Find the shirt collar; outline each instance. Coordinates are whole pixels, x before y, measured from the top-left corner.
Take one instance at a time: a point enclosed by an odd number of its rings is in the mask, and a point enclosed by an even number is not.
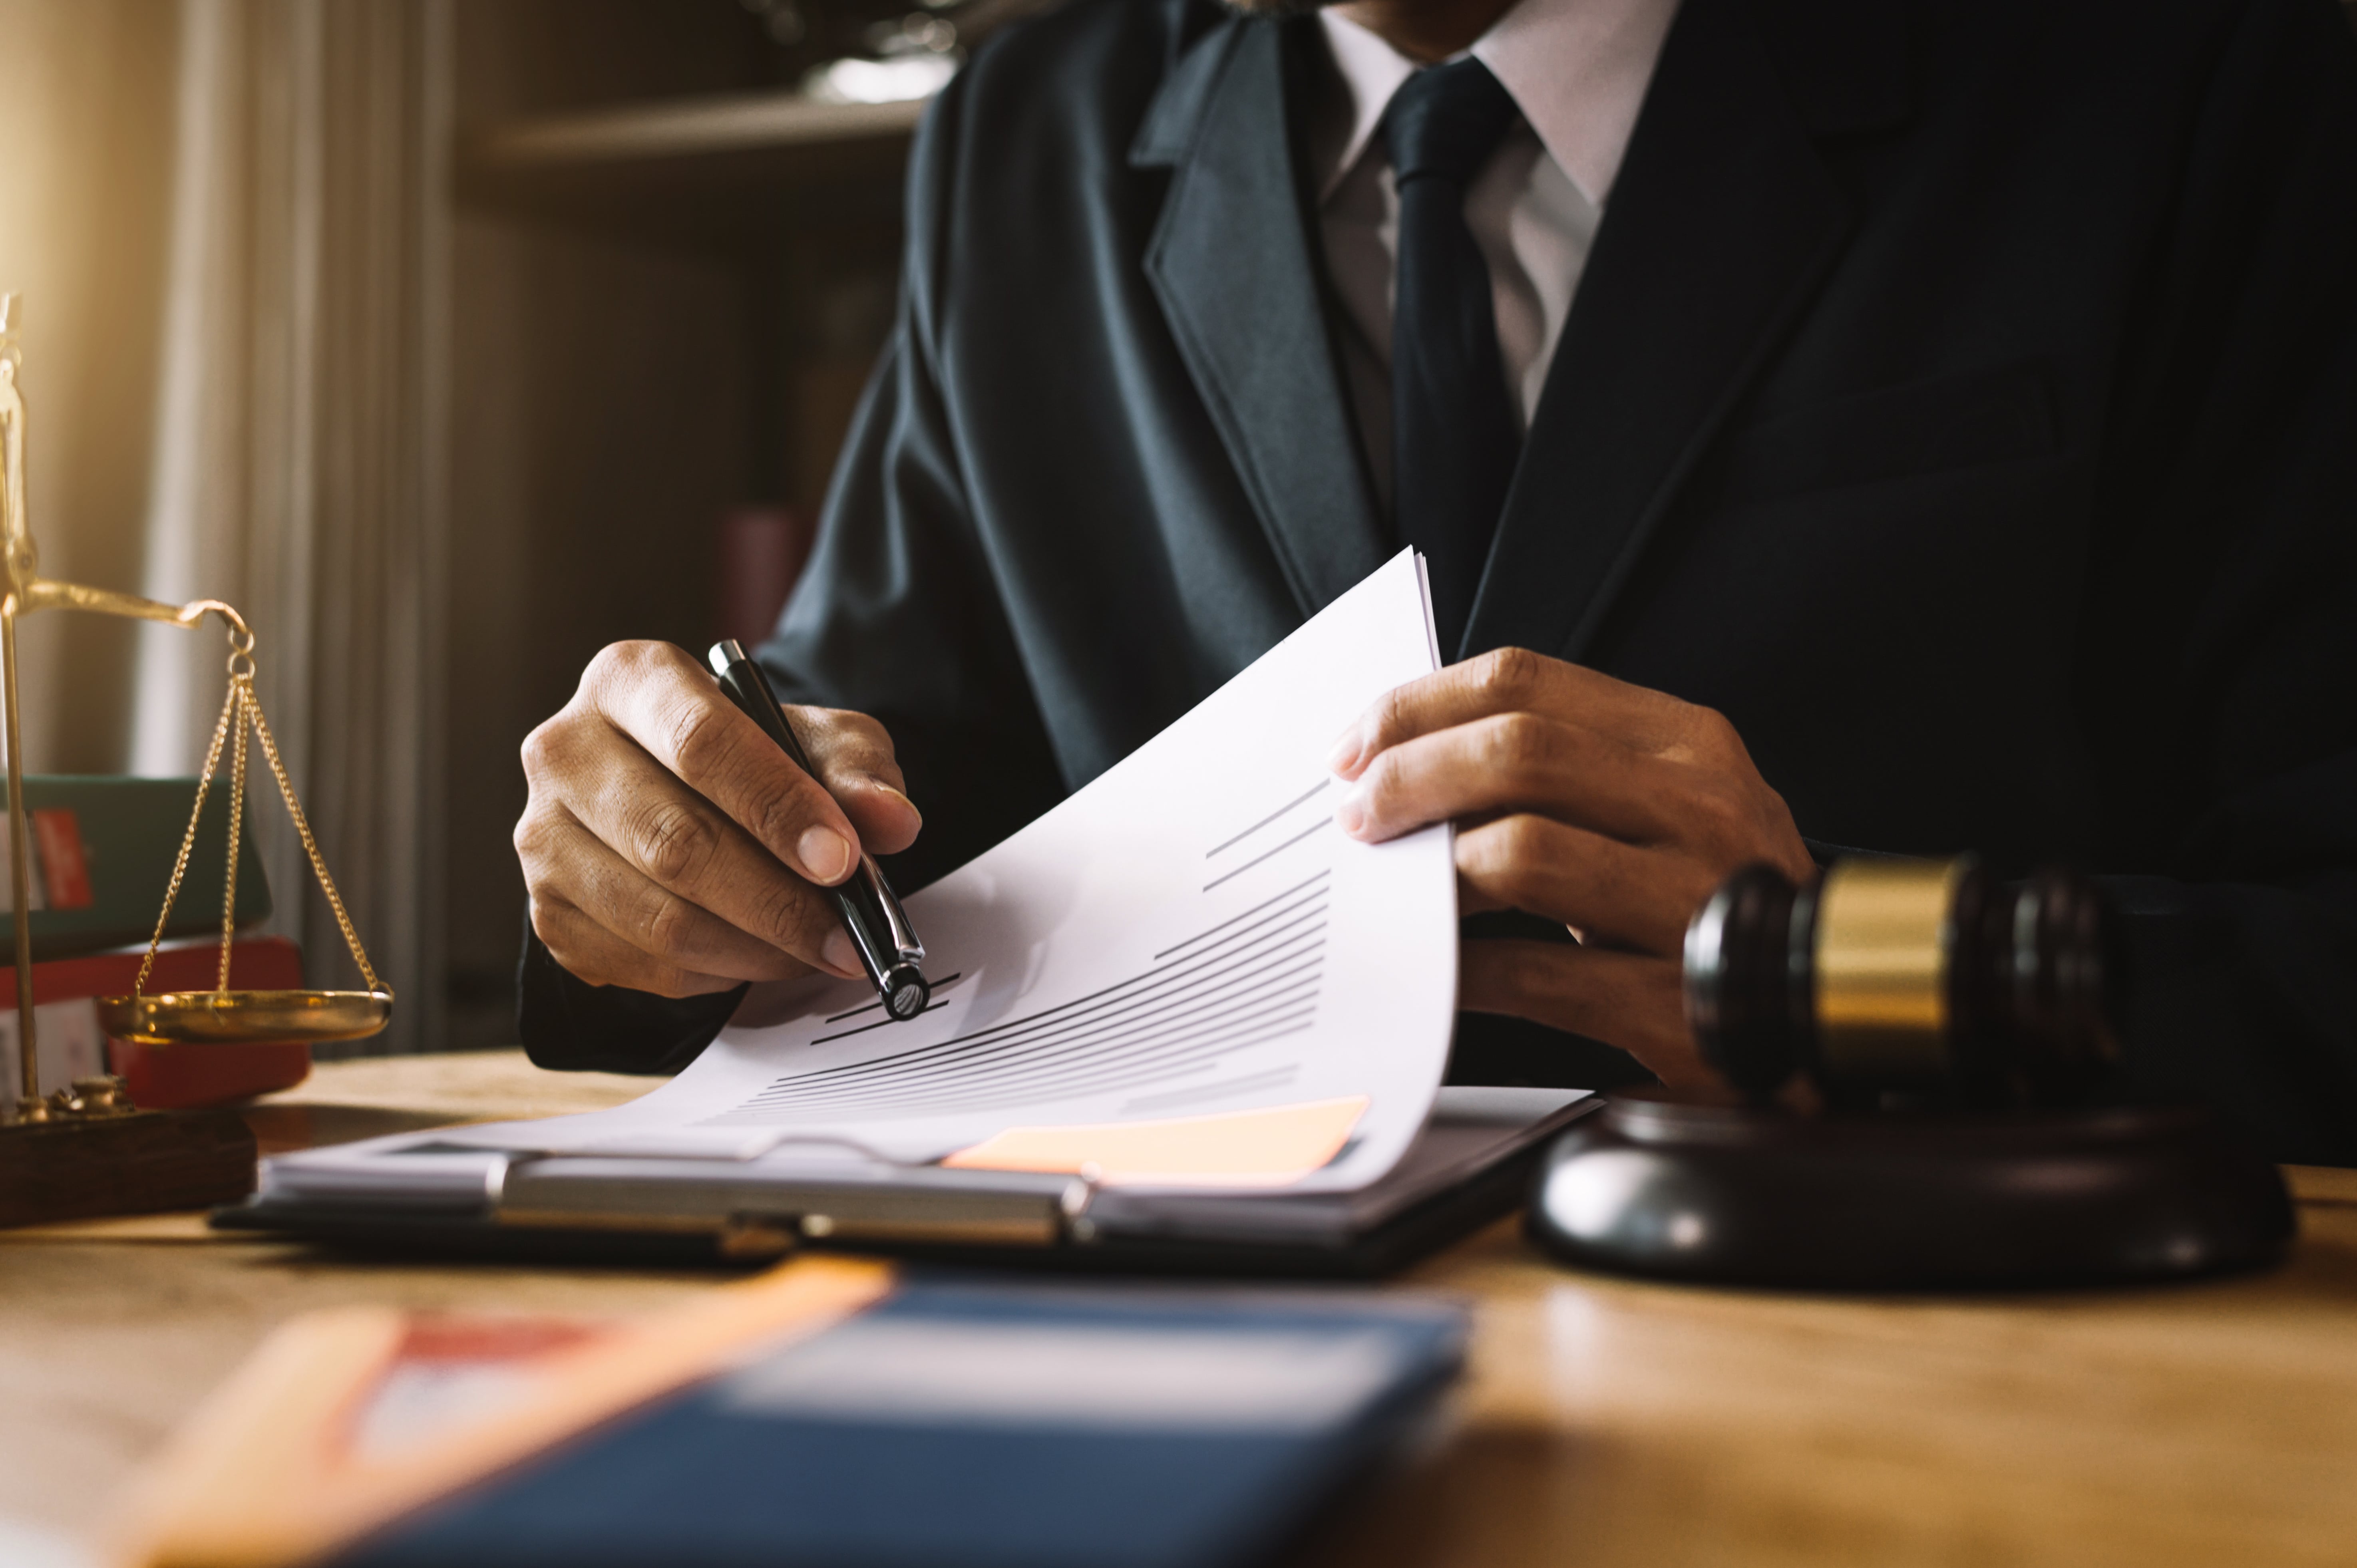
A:
[[[1601,205],[1618,171],[1678,0],[1520,0],[1469,48],[1500,79],[1551,156],[1590,200]],[[1393,94],[1419,67],[1375,34],[1325,6],[1317,13],[1349,103],[1349,131],[1320,187],[1320,199],[1328,198],[1366,153]]]
[[[1329,5],[1317,12],[1349,109],[1347,132],[1332,162],[1326,166],[1319,192],[1321,201],[1329,198],[1360,160],[1375,134],[1392,96],[1419,67],[1376,34],[1339,16]]]

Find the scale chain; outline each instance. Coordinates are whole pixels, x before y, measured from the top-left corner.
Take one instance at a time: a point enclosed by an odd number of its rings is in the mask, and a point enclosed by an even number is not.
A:
[[[183,837],[156,929],[135,984],[134,994],[142,995],[185,876],[207,796],[217,774],[224,744],[231,746],[231,790],[220,961],[216,992],[228,992],[234,925],[237,872],[247,773],[247,725],[259,741],[316,876],[369,991],[391,998],[392,993],[374,972],[314,838],[254,691],[253,637],[241,626],[231,632],[230,686],[198,783],[194,810]]]
[[[198,831],[205,800],[218,767],[221,754],[238,707],[238,693],[233,682],[225,699],[198,782],[194,809],[180,844],[156,928],[135,983],[134,995],[142,995],[182,884]]]
[[[318,882],[369,990],[391,997],[393,992],[379,980],[368,959],[316,843],[301,806],[294,791],[271,732],[256,701],[252,714],[254,733],[262,746]]]
[[[216,988],[217,993],[229,990],[241,840],[246,785],[248,755],[246,721],[254,706],[251,674],[232,677],[232,700],[237,711],[232,746],[231,793],[227,830],[228,844],[222,910],[221,938]]]

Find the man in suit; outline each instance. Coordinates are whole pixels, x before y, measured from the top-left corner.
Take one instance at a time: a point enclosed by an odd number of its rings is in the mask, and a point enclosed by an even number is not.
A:
[[[1596,1084],[1700,1072],[1677,996],[1679,935],[1706,889],[1751,860],[1802,876],[1835,847],[2083,863],[2110,877],[2136,977],[2127,1073],[2140,1090],[2206,1094],[2288,1159],[2357,1157],[2357,51],[2329,0],[1893,5],[1876,0],[1383,0],[1257,15],[1198,0],[1077,0],[984,48],[931,111],[912,156],[902,315],[844,456],[809,572],[761,659],[793,702],[821,779],[796,775],[682,650],[618,643],[524,749],[533,798],[515,835],[533,901],[521,1003],[525,1043],[548,1064],[670,1069],[702,1048],[750,981],[853,967],[822,897],[864,843],[915,885],[971,857],[1120,758],[1400,547],[1427,552],[1449,670],[1394,694],[1336,744],[1344,828],[1369,840],[1454,818],[1467,925],[1455,1079]]]

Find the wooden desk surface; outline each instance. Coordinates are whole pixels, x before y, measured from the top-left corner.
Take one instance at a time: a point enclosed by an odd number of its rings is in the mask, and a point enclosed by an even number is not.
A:
[[[1326,1566],[1827,1564],[2357,1564],[2357,1172],[2298,1170],[2303,1237],[2288,1266],[2268,1275],[2156,1290],[1961,1299],[1827,1298],[1647,1285],[1553,1268],[1502,1223],[1418,1269],[1400,1287],[1457,1293],[1476,1304],[1473,1369],[1454,1429],[1422,1463],[1363,1486],[1299,1556]],[[173,1424],[287,1314],[355,1301],[493,1311],[639,1312],[703,1287],[711,1276],[661,1272],[328,1262],[280,1244],[213,1236],[189,1215],[0,1233],[0,1549],[9,1522],[81,1541],[96,1534],[117,1487]],[[458,1120],[590,1110],[642,1091],[643,1079],[537,1073],[513,1052],[337,1063],[254,1112],[267,1147],[331,1141]]]

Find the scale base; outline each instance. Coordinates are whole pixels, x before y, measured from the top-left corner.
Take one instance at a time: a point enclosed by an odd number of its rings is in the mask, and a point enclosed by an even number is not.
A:
[[[139,1213],[204,1208],[242,1198],[255,1187],[257,1151],[253,1133],[233,1110],[182,1112],[140,1112],[109,1117],[74,1117],[0,1126],[0,1228]]]
[[[1555,1142],[1536,1176],[1527,1223],[1534,1241],[1574,1265],[1680,1281],[1808,1289],[1904,1290],[2115,1284],[2258,1267],[2278,1259],[2297,1229],[2294,1209],[2276,1167],[2235,1141],[2207,1111],[2183,1105],[2078,1112],[1928,1112],[1814,1116],[1650,1090],[1624,1093]]]

